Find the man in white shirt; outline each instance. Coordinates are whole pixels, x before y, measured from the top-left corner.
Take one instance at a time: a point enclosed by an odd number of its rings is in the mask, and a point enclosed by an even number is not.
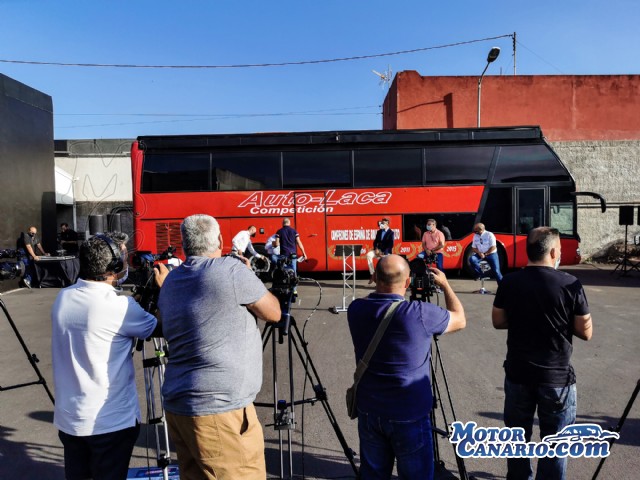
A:
[[[262,255],[257,252],[254,248],[251,242],[251,238],[255,237],[257,230],[255,226],[250,225],[247,230],[243,230],[239,232],[233,237],[232,242],[232,252],[238,255],[245,256],[245,252],[248,250],[251,255],[262,259]]]
[[[121,480],[127,477],[128,467],[133,448],[139,433],[141,417],[137,393],[132,353],[136,339],[162,335],[156,318],[145,310],[131,297],[118,295],[115,287],[123,283],[128,273],[126,243],[127,235],[119,233],[97,235],[82,244],[79,254],[80,264],[80,278],[75,285],[62,289],[55,300],[51,313],[52,327],[51,339],[52,361],[55,390],[54,424],[59,430],[59,437],[64,447],[65,477],[69,480],[93,478]],[[168,273],[167,268],[163,266],[155,273],[157,285],[161,286]]]
[[[496,278],[497,283],[500,284],[503,277],[500,271],[500,264],[499,257],[497,253],[497,245],[495,235],[491,232],[486,230],[484,224],[478,222],[473,229],[474,235],[472,245],[473,254],[469,258],[469,262],[477,275],[477,279],[485,276],[479,265],[482,260],[486,261],[491,268],[492,275]]]

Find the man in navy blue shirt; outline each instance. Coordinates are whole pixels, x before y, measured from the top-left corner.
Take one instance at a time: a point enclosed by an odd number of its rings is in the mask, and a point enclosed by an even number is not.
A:
[[[434,281],[444,292],[446,309],[423,301],[404,302],[398,306],[358,386],[357,395],[358,423],[361,461],[360,478],[364,480],[372,478],[391,478],[395,459],[399,477],[403,479],[432,479],[434,466],[432,434],[429,416],[432,406],[430,372],[431,342],[432,336],[459,330],[467,326],[463,307],[447,280],[443,272],[433,267]],[[394,254],[382,257],[375,269],[376,291],[367,297],[353,301],[348,310],[348,322],[354,346],[356,363],[362,358],[389,306],[396,301],[403,301],[410,282],[410,270],[406,259]]]
[[[306,257],[305,249],[296,230],[290,226],[291,222],[289,218],[283,218],[283,227],[276,232],[275,247],[280,247],[280,258],[283,257],[289,259],[293,253],[297,255],[297,247],[299,247],[302,253],[300,260],[297,259],[292,261],[292,266],[294,271],[297,272],[297,262]]]

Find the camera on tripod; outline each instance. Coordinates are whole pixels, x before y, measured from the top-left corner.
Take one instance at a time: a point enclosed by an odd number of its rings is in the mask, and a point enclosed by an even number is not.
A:
[[[428,265],[431,263],[435,263],[436,254],[426,255],[424,259],[419,257],[409,262],[411,283],[410,284],[411,294],[410,299],[413,300],[417,299],[423,301],[428,301],[431,296],[436,292],[437,288],[434,275],[429,269]],[[432,256],[434,261],[430,261]]]
[[[0,259],[5,258],[17,259],[16,263],[10,262],[0,262],[0,281],[13,279],[24,275],[25,271],[24,265],[21,261],[22,254],[19,250],[5,249],[0,251]]]
[[[298,278],[295,270],[294,269],[294,263],[297,259],[297,255],[292,253],[289,257],[283,256],[277,260],[272,276],[272,286],[270,290],[279,300],[283,301],[293,296],[296,287],[298,283]]]
[[[159,254],[154,254],[149,251],[139,251],[134,253],[131,258],[131,264],[136,270],[129,276],[134,284],[132,291],[133,295],[140,295],[140,299],[139,303],[146,311],[151,312],[156,306],[160,290],[154,280],[154,275],[153,271],[158,261],[168,260],[174,257],[175,251],[175,247],[169,246],[166,250]],[[169,271],[173,269],[173,265],[167,263],[166,266]]]

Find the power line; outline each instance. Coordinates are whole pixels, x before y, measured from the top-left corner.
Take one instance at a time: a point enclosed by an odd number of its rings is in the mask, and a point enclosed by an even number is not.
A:
[[[151,124],[187,122],[191,122],[207,120],[220,120],[242,118],[255,117],[302,116],[344,116],[367,115],[381,115],[381,112],[346,112],[324,113],[316,113],[290,112],[288,113],[268,113],[246,114],[210,115],[197,118],[185,119],[164,120],[137,122],[107,123],[99,124],[76,125],[72,126],[56,126],[56,129],[83,128],[94,127],[117,126],[132,125]]]
[[[297,115],[302,114],[316,114],[332,112],[340,112],[352,110],[360,110],[374,108],[381,108],[381,105],[370,105],[368,106],[346,107],[341,108],[300,111],[273,113],[246,113],[202,114],[180,113],[91,113],[55,113],[56,116],[126,116],[159,117],[205,117],[210,118],[217,117],[230,118],[228,117],[259,116]]]
[[[212,65],[154,65],[120,64],[78,63],[50,62],[0,59],[0,63],[4,63],[45,66],[84,67],[113,68],[148,69],[229,69],[250,68],[273,67],[292,66],[350,61],[408,54],[438,49],[447,48],[498,39],[502,38],[513,37],[513,34],[507,34],[498,36],[459,42],[442,45],[411,49],[385,53],[326,59],[300,61],[276,63],[246,64]]]
[[[557,67],[546,60],[527,47],[519,41],[515,42],[524,48],[539,59],[550,66],[556,70],[561,74],[565,73]]]

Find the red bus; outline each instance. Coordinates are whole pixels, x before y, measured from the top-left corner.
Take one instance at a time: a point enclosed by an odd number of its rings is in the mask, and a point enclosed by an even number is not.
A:
[[[172,244],[183,257],[179,226],[183,218],[194,213],[207,213],[218,219],[225,244],[223,253],[229,252],[233,235],[253,224],[259,229],[253,245],[261,245],[281,226],[283,217],[290,217],[301,238],[309,259],[298,266],[301,271],[343,270],[342,258],[335,255],[336,244],[363,245],[362,254],[357,260],[357,269],[366,269],[365,253],[372,247],[380,217],[388,217],[396,236],[394,252],[411,259],[421,252],[420,238],[430,217],[449,229],[452,239],[445,244],[444,269],[464,269],[469,255],[473,224],[480,221],[496,235],[502,268],[526,265],[525,239],[529,229],[546,224],[561,230],[564,265],[580,262],[575,181],[536,126],[429,130],[372,131],[168,136],[140,136],[132,147],[134,234],[135,249],[159,253]]]

